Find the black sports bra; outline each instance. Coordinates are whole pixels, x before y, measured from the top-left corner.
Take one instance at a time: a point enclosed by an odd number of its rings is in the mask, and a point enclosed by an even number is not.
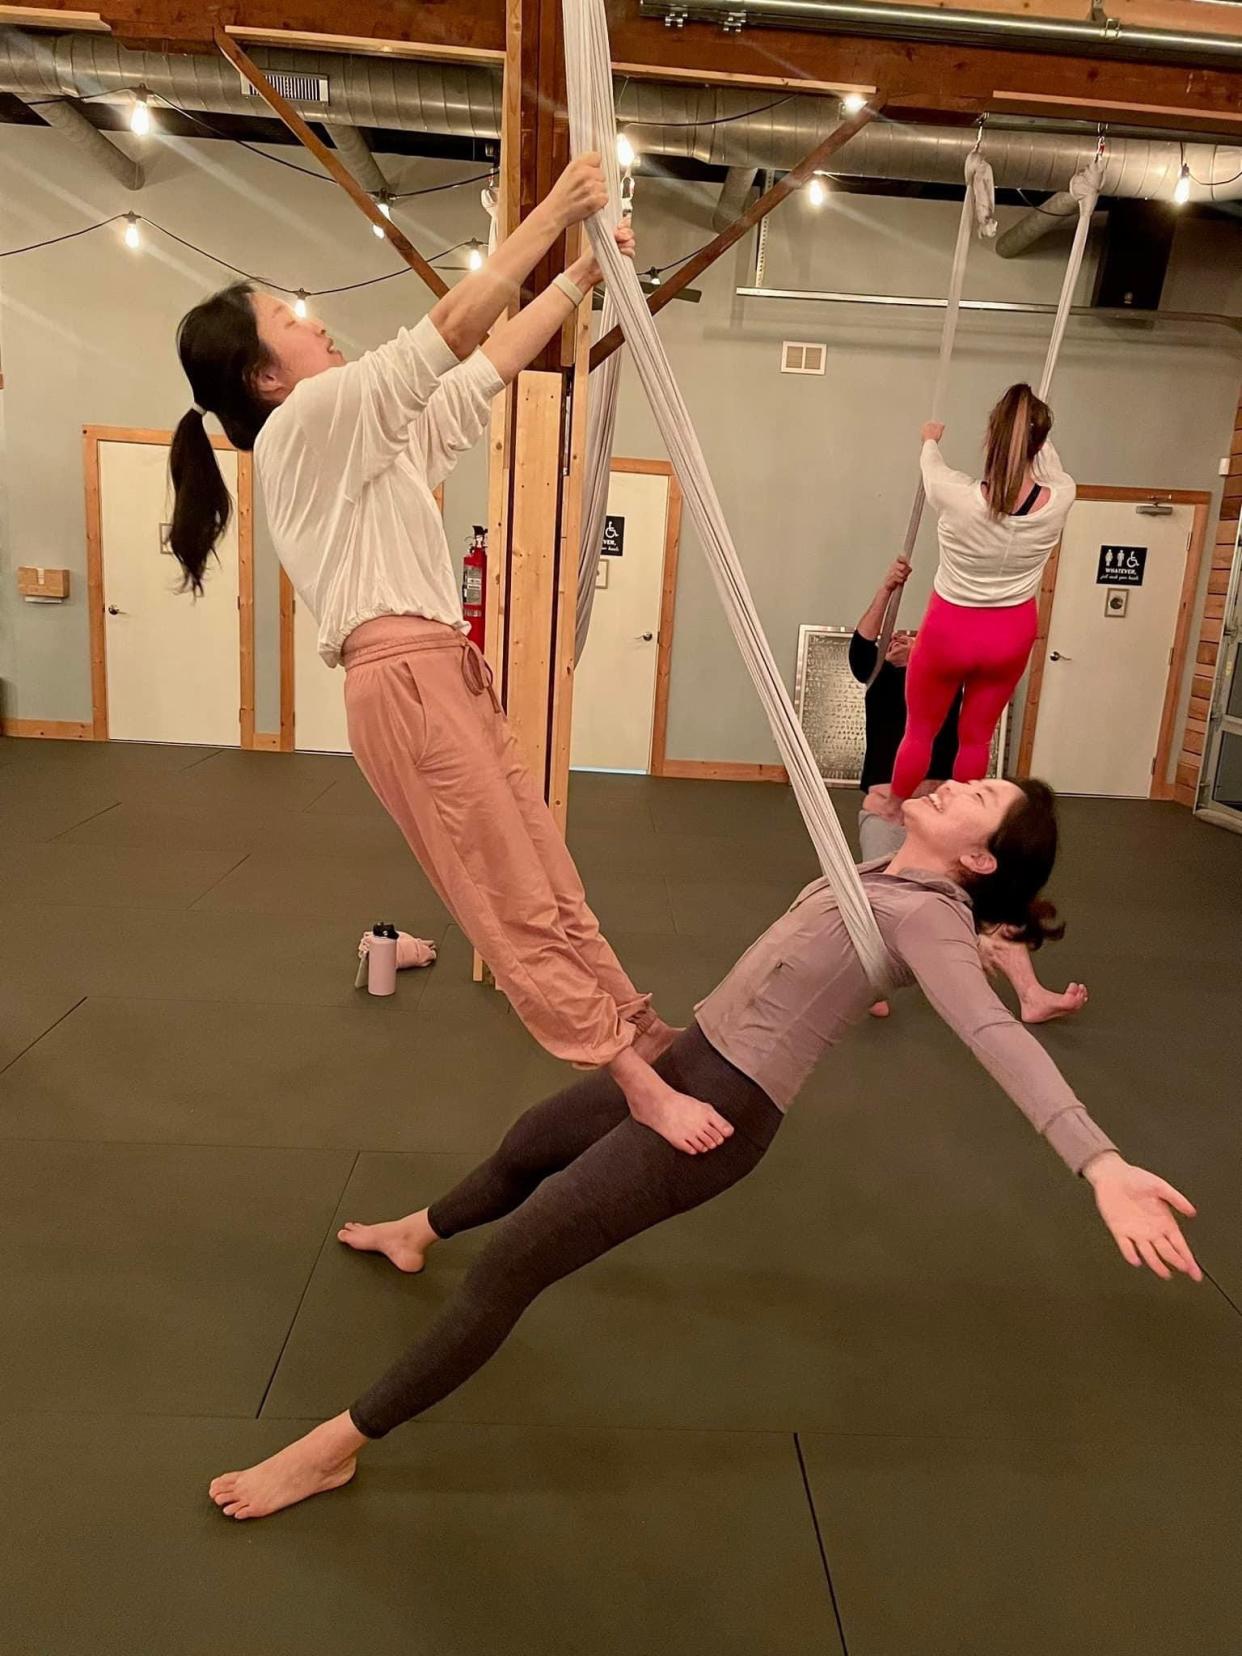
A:
[[[1042,489],[1042,484],[1035,483],[1028,494],[1017,507],[1012,515],[1022,517],[1029,515]]]

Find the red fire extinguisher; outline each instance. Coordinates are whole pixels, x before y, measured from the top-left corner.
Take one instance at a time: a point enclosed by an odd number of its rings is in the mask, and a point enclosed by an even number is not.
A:
[[[469,638],[481,651],[485,645],[485,590],[487,559],[487,534],[483,526],[475,525],[470,546],[463,561],[462,584],[461,592],[463,616],[468,625]]]

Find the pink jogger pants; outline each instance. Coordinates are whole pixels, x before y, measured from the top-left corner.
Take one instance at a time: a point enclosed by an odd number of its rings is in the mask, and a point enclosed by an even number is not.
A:
[[[583,1065],[604,1065],[628,1045],[649,1017],[650,997],[638,993],[600,932],[568,848],[538,788],[525,769],[494,692],[487,663],[464,635],[443,624],[412,617],[386,617],[364,623],[351,634],[344,649],[346,710],[352,751],[367,780],[402,832],[439,896],[486,963],[530,1033],[554,1056]]]

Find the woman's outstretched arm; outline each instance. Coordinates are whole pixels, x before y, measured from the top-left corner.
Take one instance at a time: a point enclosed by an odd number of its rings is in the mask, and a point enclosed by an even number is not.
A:
[[[1167,1279],[1176,1269],[1199,1281],[1202,1275],[1174,1215],[1195,1216],[1189,1200],[1158,1176],[1128,1164],[1090,1116],[1041,1045],[1010,1013],[988,985],[969,918],[939,902],[928,902],[909,915],[896,932],[895,945],[938,1015],[950,1026],[1072,1171],[1085,1177],[1094,1187],[1098,1209],[1125,1259]]]

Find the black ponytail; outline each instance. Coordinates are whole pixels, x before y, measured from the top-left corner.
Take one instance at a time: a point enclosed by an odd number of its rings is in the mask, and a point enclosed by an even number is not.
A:
[[[175,495],[169,544],[185,575],[184,588],[201,595],[206,566],[231,517],[232,502],[204,426],[202,409],[215,413],[234,448],[250,452],[273,406],[261,400],[254,387],[255,375],[271,361],[259,334],[250,285],[238,282],[194,307],[181,321],[177,335],[178,353],[197,405],[181,419],[174,435],[170,456],[170,471]]]
[[[1056,906],[1038,895],[1054,869],[1059,837],[1055,792],[1043,781],[1030,779],[1016,783],[1024,797],[1015,802],[987,844],[997,862],[994,871],[986,875],[968,874],[961,879],[972,903],[978,929],[1000,927],[1006,936],[1033,949],[1064,936],[1065,926],[1057,921]]]

